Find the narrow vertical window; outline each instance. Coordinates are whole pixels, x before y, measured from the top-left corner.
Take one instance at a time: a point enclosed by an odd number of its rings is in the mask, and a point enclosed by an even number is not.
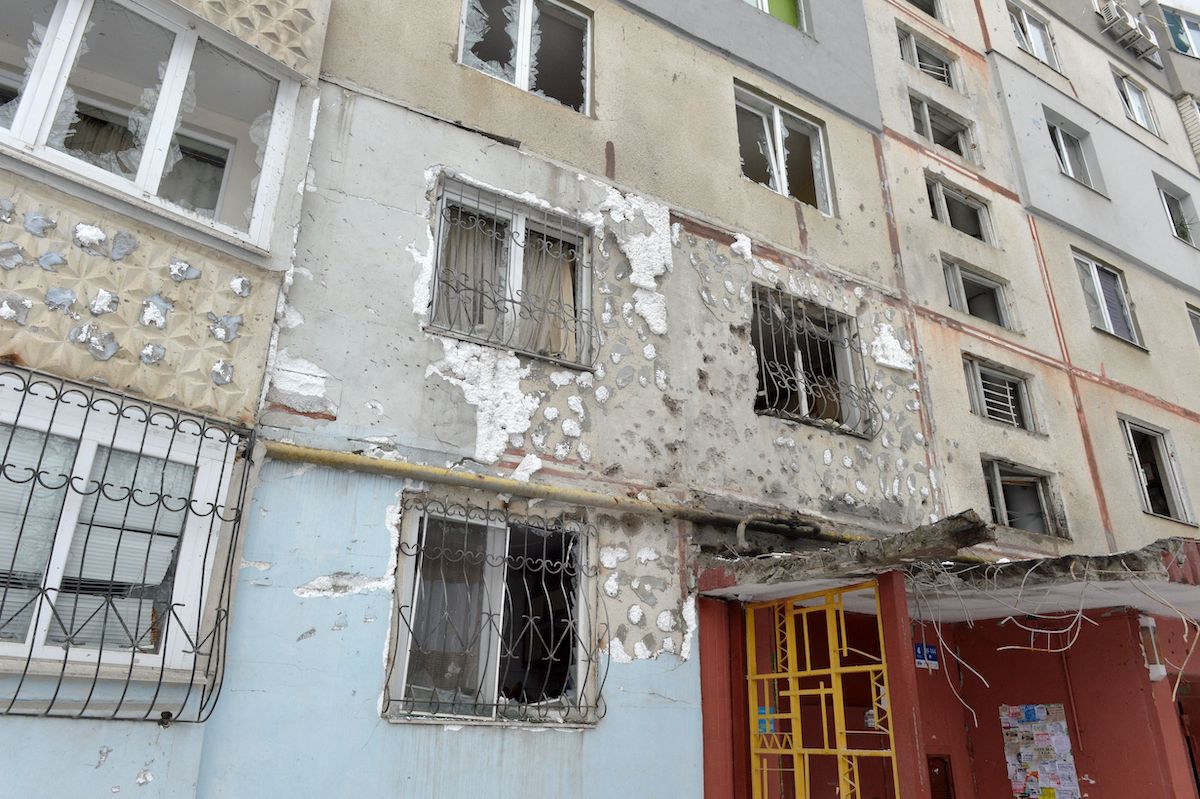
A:
[[[1052,68],[1057,69],[1058,65],[1048,25],[1044,20],[1030,13],[1016,4],[1009,3],[1007,7],[1009,17],[1018,46]]]
[[[1045,477],[1021,467],[995,460],[984,460],[983,467],[993,521],[998,524],[1042,535],[1057,534],[1048,516],[1048,485]]]
[[[1075,260],[1093,327],[1106,331],[1135,344],[1141,344],[1137,328],[1130,306],[1123,276],[1117,271],[1083,255],[1075,254]]]
[[[939,180],[932,177],[926,177],[927,197],[930,204],[931,217],[957,230],[981,241],[989,241],[989,229],[987,208],[984,203],[958,190],[946,186]]]
[[[1188,315],[1198,343],[1200,343],[1200,309],[1188,305]]]
[[[1195,244],[1195,233],[1196,221],[1191,209],[1190,197],[1160,187],[1160,195],[1174,236],[1179,239],[1189,244]]]
[[[943,263],[950,303],[954,309],[1003,327],[1011,327],[1004,284],[974,272],[953,261],[945,260]]]
[[[832,195],[829,183],[824,127],[747,92],[739,91],[737,95],[736,114],[740,155],[743,175],[780,193],[818,208],[824,213],[832,213]]]
[[[970,124],[940,106],[914,94],[910,98],[910,106],[913,118],[914,130],[917,134],[931,143],[959,156],[971,158],[972,150]]]
[[[1119,74],[1114,74],[1114,79],[1127,116],[1140,126],[1152,132],[1157,133],[1149,97],[1145,89],[1127,77]]]
[[[1086,185],[1091,186],[1092,182],[1088,167],[1083,145],[1080,139],[1066,130],[1059,124],[1050,122],[1047,127],[1054,147],[1060,170],[1064,174]]]
[[[1032,412],[1026,379],[999,368],[984,365],[972,357],[964,357],[963,361],[973,413],[1020,429],[1032,429]]]
[[[1128,451],[1139,485],[1143,511],[1183,521],[1189,520],[1177,474],[1174,455],[1165,434],[1131,421],[1122,420]]]

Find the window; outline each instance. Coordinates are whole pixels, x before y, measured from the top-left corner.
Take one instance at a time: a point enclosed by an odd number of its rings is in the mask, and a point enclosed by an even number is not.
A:
[[[1126,76],[1114,73],[1115,82],[1127,116],[1139,125],[1154,133],[1158,133],[1153,115],[1149,97],[1145,89]]]
[[[1196,244],[1196,233],[1195,229],[1197,225],[1196,215],[1189,196],[1174,189],[1168,189],[1160,186],[1159,192],[1174,236],[1179,239],[1189,244]]]
[[[776,288],[755,285],[753,295],[752,342],[758,357],[758,378],[755,409],[759,413],[828,426],[867,437],[873,436],[878,429],[878,410],[867,389],[856,323],[853,318],[798,299]]]
[[[1188,305],[1188,314],[1198,343],[1200,343],[1200,309]]]
[[[973,198],[958,190],[946,186],[938,179],[927,176],[926,183],[932,218],[952,227],[957,230],[981,241],[989,241],[987,209],[983,202]]]
[[[1181,521],[1190,521],[1189,514],[1186,508],[1177,472],[1175,453],[1165,434],[1150,427],[1133,421],[1122,419],[1121,425],[1126,438],[1127,449],[1140,489],[1143,511]]]
[[[943,264],[951,308],[1006,328],[1011,327],[1004,285],[1000,282],[977,273],[953,261],[944,260]]]
[[[780,193],[817,208],[827,214],[832,214],[832,199],[829,181],[824,129],[819,123],[783,109],[761,98],[739,90],[737,94],[736,111],[740,153],[743,175]]]
[[[460,50],[462,63],[514,85],[523,90],[545,97],[582,113],[588,113],[590,88],[590,19],[552,0],[466,0]]]
[[[491,192],[451,179],[445,179],[441,193],[436,235],[439,243],[437,272],[429,327],[451,335],[571,365],[586,365],[594,352],[588,238],[576,222],[548,211],[535,210]]]
[[[1135,319],[1132,313],[1124,279],[1120,272],[1078,253],[1074,257],[1081,280],[1090,317],[1094,327],[1106,331],[1135,344],[1141,344]]]
[[[1093,185],[1088,166],[1083,144],[1079,137],[1068,131],[1061,124],[1048,121],[1048,130],[1056,155],[1060,169],[1062,173],[1089,186]]]
[[[57,6],[39,2],[5,4],[0,31],[0,141],[105,185],[134,194],[238,236],[263,243],[270,234],[272,210],[286,146],[288,124],[299,84],[268,73],[270,61],[246,46],[199,26],[195,18],[167,3],[156,4],[149,10],[123,0],[59,0]]]
[[[974,358],[964,357],[963,363],[969,391],[972,413],[1022,429],[1032,429],[1032,415],[1026,379],[996,367],[986,366]]]
[[[995,460],[985,460],[983,464],[989,502],[994,523],[1032,533],[1046,535],[1056,534],[1047,512],[1049,491],[1046,477],[1021,467]]]
[[[952,88],[956,86],[953,66],[949,56],[941,54],[934,46],[910,31],[899,27],[897,28],[902,60],[918,69],[923,73]]]
[[[1047,22],[1015,4],[1009,3],[1007,8],[1014,35],[1020,48],[1054,69],[1059,68]]]
[[[926,14],[936,19],[941,19],[939,4],[939,0],[908,0],[909,4],[917,8]]]
[[[748,4],[794,27],[804,30],[808,30],[805,0],[743,0]]]
[[[960,156],[970,159],[974,155],[969,123],[943,108],[915,94],[909,96],[915,132],[933,144]]]
[[[595,544],[595,529],[571,517],[524,517],[497,508],[462,505],[414,495],[404,499],[397,576],[398,632],[393,638],[383,715],[394,720],[430,717],[553,723],[595,721],[602,713],[598,691],[603,682],[597,632],[591,626],[595,567],[588,562],[588,549]]]
[[[1187,54],[1193,57],[1200,57],[1200,20],[1171,11],[1162,8],[1163,16],[1169,30],[1174,47],[1179,52]]]
[[[0,711],[73,715],[94,700],[92,715],[141,719],[154,708],[171,708],[165,718],[196,717],[202,706],[188,704],[191,691],[201,700],[200,682],[218,676],[231,586],[228,570],[246,478],[245,459],[251,439],[248,431],[214,426],[210,421],[84,386],[9,368],[0,375],[0,658],[51,663],[49,669],[31,672],[58,676],[0,687]],[[149,696],[129,683],[140,678],[152,683]],[[179,692],[163,685],[176,682],[185,701],[181,706]]]

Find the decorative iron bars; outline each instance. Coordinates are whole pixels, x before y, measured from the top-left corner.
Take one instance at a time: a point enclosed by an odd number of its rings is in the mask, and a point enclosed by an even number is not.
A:
[[[220,688],[234,565],[229,558],[235,547],[249,472],[250,431],[94,387],[12,367],[2,367],[0,377],[0,714],[165,721],[204,721],[211,713]]]
[[[756,412],[833,428],[868,438],[874,437],[881,427],[881,412],[868,389],[856,319],[795,297],[778,288],[755,284],[753,292],[752,342],[758,356],[758,387],[755,403]]]
[[[887,681],[887,665],[874,581],[828,591],[746,606],[747,663],[753,799],[807,799],[834,795],[846,799],[897,796],[897,774]]]
[[[598,644],[607,636],[607,624],[596,617],[603,604],[595,601],[595,529],[580,519],[515,515],[505,509],[448,503],[423,497],[408,497],[403,504],[403,517],[384,713],[390,719],[456,718],[550,724],[595,722],[604,714],[600,694],[605,675]]]
[[[446,178],[439,198],[436,235],[439,248],[429,328],[458,338],[507,349],[569,365],[591,365],[598,350],[598,336],[591,307],[591,275],[588,257],[588,237],[581,227],[564,216],[522,204],[456,180]]]

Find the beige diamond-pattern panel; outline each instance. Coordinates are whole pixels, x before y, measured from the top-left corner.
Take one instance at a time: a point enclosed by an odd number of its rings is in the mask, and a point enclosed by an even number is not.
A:
[[[317,77],[320,65],[320,57],[329,15],[330,0],[174,0],[180,5],[231,34],[308,77]]]
[[[273,318],[282,276],[25,179],[0,170],[0,255],[14,243],[22,249],[23,263],[10,269],[0,267],[0,358],[73,379],[99,382],[131,394],[246,424],[252,423],[262,386]],[[119,348],[107,361],[94,355],[87,342],[69,340],[70,333],[89,323],[96,324],[98,337],[110,332]],[[173,304],[162,329],[142,323],[144,301],[156,294]],[[209,314],[243,317],[235,340],[219,341],[210,331]],[[106,235],[103,242],[87,251],[75,237],[77,224],[97,226]],[[45,303],[50,289],[71,289],[77,298],[67,311],[53,309]],[[115,311],[94,316],[88,307],[102,289],[119,296]],[[111,259],[113,240],[122,231],[139,242],[134,250],[119,260]],[[41,238],[25,228],[26,214],[41,214],[57,224]],[[17,295],[33,303],[24,320],[5,312],[4,300]],[[200,271],[197,278],[177,282],[171,278],[170,265],[181,259]],[[140,354],[147,345],[160,345],[166,352],[158,363],[144,363]],[[211,374],[218,364],[233,365],[233,380],[219,386]],[[48,253],[60,253],[66,260],[49,271],[39,265],[37,258]],[[238,296],[229,283],[238,276],[248,278],[252,287],[248,297]],[[6,198],[14,207],[5,223]]]

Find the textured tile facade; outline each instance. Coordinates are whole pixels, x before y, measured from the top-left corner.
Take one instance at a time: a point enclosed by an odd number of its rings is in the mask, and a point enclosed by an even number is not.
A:
[[[212,0],[175,0],[178,4],[306,76],[315,77],[319,69],[320,58],[329,11],[329,0]]]
[[[0,171],[0,356],[30,367],[77,379],[93,380],[136,395],[241,422],[251,422],[260,392],[281,276],[28,181]]]

